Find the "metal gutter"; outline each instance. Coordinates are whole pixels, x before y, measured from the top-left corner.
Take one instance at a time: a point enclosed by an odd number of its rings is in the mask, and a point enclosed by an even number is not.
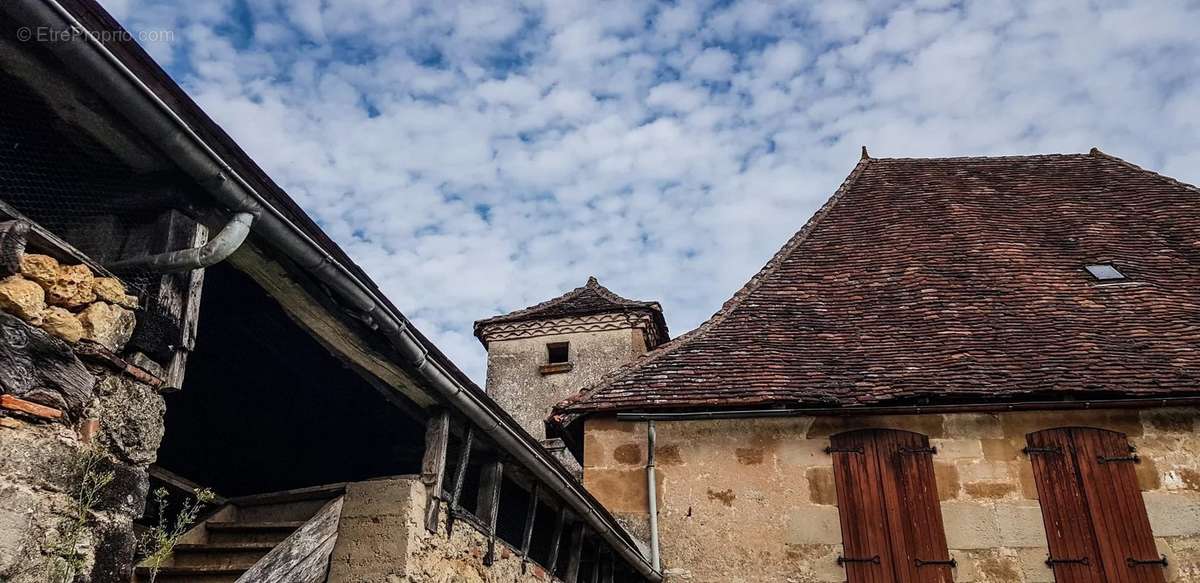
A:
[[[250,233],[254,215],[248,212],[239,212],[222,228],[218,234],[203,245],[198,247],[126,259],[106,264],[107,268],[116,271],[139,269],[155,273],[187,271],[208,267],[224,261],[240,247]]]
[[[995,412],[1049,410],[1122,409],[1200,405],[1200,397],[1170,397],[1166,398],[1125,399],[1078,401],[1032,401],[1028,402],[907,406],[846,407],[834,408],[798,408],[747,410],[718,410],[663,412],[616,412],[616,420],[633,422],[759,418],[811,416],[856,416],[886,414],[926,414],[972,412]]]
[[[647,560],[628,533],[610,516],[600,510],[589,494],[520,429],[502,422],[487,397],[468,389],[435,359],[429,358],[430,351],[409,327],[407,319],[279,211],[194,131],[188,124],[76,18],[57,0],[10,0],[0,4],[0,8],[25,25],[72,31],[76,35],[69,41],[50,43],[49,48],[165,153],[177,165],[220,202],[236,213],[247,213],[255,217],[253,230],[322,282],[368,324],[383,333],[433,389],[501,447],[505,449],[556,494],[642,576],[656,583],[663,577]]]
[[[648,508],[649,520],[651,563],[656,572],[661,570],[659,541],[658,522],[655,453],[656,447],[656,429],[654,420],[648,420],[647,425],[647,444],[648,448],[646,469],[647,479]]]

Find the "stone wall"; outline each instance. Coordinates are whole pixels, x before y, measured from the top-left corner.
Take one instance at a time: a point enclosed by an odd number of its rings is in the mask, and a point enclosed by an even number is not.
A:
[[[488,394],[536,438],[545,439],[544,421],[553,405],[577,393],[580,387],[589,386],[605,374],[646,352],[644,333],[639,329],[631,329],[595,331],[491,341],[488,347],[488,360],[486,385]],[[571,371],[543,375],[538,368],[547,363],[547,343],[570,342]]]
[[[939,451],[934,460],[948,544],[959,565],[954,580],[961,583],[1049,583],[1055,578],[1044,562],[1048,554],[1031,464],[1021,452],[1027,433],[1051,427],[1088,426],[1126,432],[1142,459],[1137,471],[1158,548],[1169,559],[1168,581],[1200,581],[1200,409],[1176,409],[1031,412],[874,417],[824,417],[658,422],[656,455],[663,564],[669,580],[701,582],[842,582],[847,575],[835,562],[842,549],[831,457],[823,451],[833,433],[868,427],[903,429],[928,435]],[[646,445],[645,424],[594,418],[585,422],[584,485],[609,509],[631,523],[644,523],[647,515],[645,480]]]
[[[456,520],[452,536],[447,536],[444,511],[436,533],[429,533],[424,526],[424,513],[427,499],[424,485],[415,476],[355,483],[348,485],[339,524],[337,542],[332,555],[328,583],[545,583],[549,578],[545,570],[534,562],[527,563],[523,573],[519,553],[497,538],[495,562],[489,566],[482,564],[487,548],[487,538],[467,522]]]

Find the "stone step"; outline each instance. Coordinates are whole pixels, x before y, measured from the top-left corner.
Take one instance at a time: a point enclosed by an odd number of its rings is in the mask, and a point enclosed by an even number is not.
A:
[[[231,498],[229,502],[236,507],[239,521],[284,521],[305,520],[311,517],[330,500],[344,494],[345,484],[333,484]]]
[[[200,567],[184,567],[164,566],[159,569],[156,578],[156,583],[234,583],[247,570],[234,568]],[[150,569],[143,567],[138,567],[135,572],[135,582],[144,583],[150,581]]]
[[[228,543],[278,543],[282,541],[304,523],[303,521],[242,521],[232,522],[210,521],[203,523],[208,535],[209,543],[223,544]]]
[[[248,569],[277,545],[272,542],[243,542],[233,543],[180,544],[175,547],[172,559],[172,567],[207,567]]]

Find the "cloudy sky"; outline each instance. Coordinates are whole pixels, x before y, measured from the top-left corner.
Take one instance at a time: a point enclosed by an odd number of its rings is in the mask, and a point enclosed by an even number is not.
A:
[[[706,320],[808,218],[853,167],[863,144],[880,157],[1082,152],[1093,146],[1192,183],[1200,183],[1200,8],[1196,1],[947,1],[795,2],[778,1],[664,2],[318,0],[101,0],[131,31],[170,31],[169,40],[144,44],[166,69],[376,279],[397,305],[478,381],[483,379],[484,353],[471,334],[471,321],[534,303],[583,284],[589,274],[628,298],[661,300],[675,335]]]

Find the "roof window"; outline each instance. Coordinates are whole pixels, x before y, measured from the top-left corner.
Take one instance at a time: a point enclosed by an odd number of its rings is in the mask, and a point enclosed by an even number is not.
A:
[[[1085,269],[1098,281],[1103,282],[1114,282],[1126,280],[1126,276],[1111,263],[1104,263],[1100,264],[1093,264],[1085,265]]]

